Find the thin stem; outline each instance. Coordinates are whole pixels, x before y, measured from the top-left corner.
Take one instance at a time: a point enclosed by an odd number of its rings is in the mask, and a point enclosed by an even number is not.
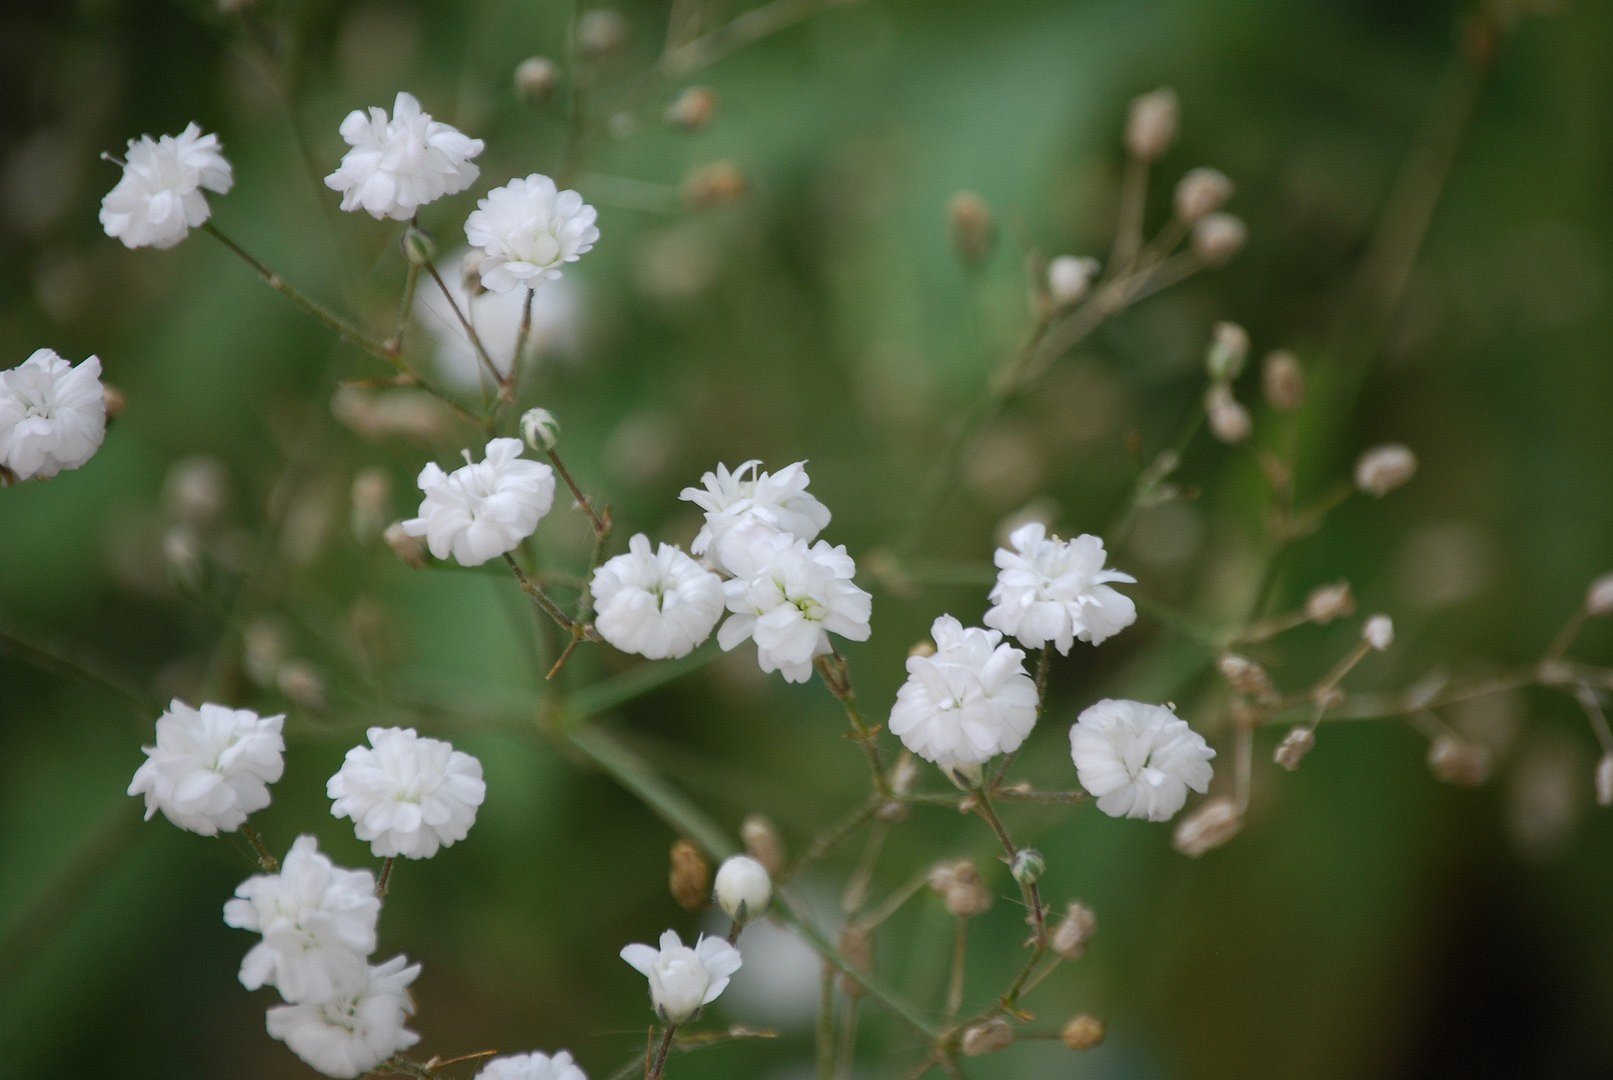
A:
[[[842,705],[854,732],[854,738],[862,747],[868,762],[875,791],[883,799],[888,801],[894,796],[880,760],[877,744],[877,732],[865,722],[855,704],[855,696],[850,684],[848,671],[844,660],[836,654],[816,658],[814,663],[826,687]]]
[[[573,635],[574,639],[578,639],[592,636],[591,628],[583,627],[569,616],[547,595],[542,588],[525,573],[510,553],[505,553],[504,559],[514,574],[521,587],[540,609],[550,616],[562,629]]]
[[[243,824],[239,831],[251,846],[256,855],[260,867],[267,873],[274,873],[280,868],[277,858],[270,852],[261,834],[249,824]]]
[[[529,288],[527,291],[509,374],[504,384],[504,393],[507,400],[513,402],[517,398],[520,375],[523,365],[524,356],[531,330],[535,297],[535,289]]]
[[[961,1008],[965,984],[968,932],[968,919],[960,916],[955,918],[949,985],[945,1006],[944,1021],[949,1027],[954,1024]]]
[[[482,362],[490,379],[501,388],[505,385],[505,380],[483,344],[473,325],[433,263],[427,262],[424,267],[437,285],[441,293],[467,335],[477,355]]]
[[[382,344],[392,354],[401,356],[405,347],[407,330],[411,320],[414,299],[417,291],[421,267],[411,261],[408,265],[404,288],[400,300],[396,325],[393,336]]]
[[[668,1024],[653,1058],[645,1074],[647,1080],[659,1080],[663,1073],[677,1027],[677,1024]]]
[[[989,825],[1001,844],[1010,864],[1018,853],[1019,849],[1009,834],[993,807],[989,793],[982,787],[975,792],[974,807],[977,812]],[[1038,950],[1045,948],[1047,940],[1045,917],[1038,887],[1035,882],[1021,884],[1021,889],[1035,933],[1034,941]]]
[[[818,1080],[832,1080],[834,1068],[835,1027],[834,1006],[835,1002],[834,989],[837,972],[833,966],[825,961],[821,969],[815,1043]]]
[[[387,896],[395,863],[395,858],[389,856],[384,860],[376,882],[375,891],[376,897],[383,899]]]
[[[588,517],[595,533],[596,540],[602,543],[611,531],[607,510],[603,517],[595,511],[592,499],[583,492],[557,452],[551,448],[546,450],[546,455],[555,469],[572,493],[575,500]]]
[[[1147,160],[1134,156],[1128,156],[1122,180],[1115,238],[1105,276],[1115,279],[1129,276],[1141,244],[1149,165]]]

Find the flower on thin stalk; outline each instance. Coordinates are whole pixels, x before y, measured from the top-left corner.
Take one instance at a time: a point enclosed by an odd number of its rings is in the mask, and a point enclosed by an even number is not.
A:
[[[1000,571],[990,596],[993,605],[984,617],[984,624],[1011,636],[1030,649],[1052,643],[1061,655],[1067,655],[1077,639],[1097,645],[1136,621],[1135,602],[1111,587],[1111,583],[1134,583],[1136,578],[1118,571],[1103,569],[1107,556],[1103,542],[1093,535],[1081,535],[1067,542],[1047,535],[1044,525],[1034,522],[1019,527],[1010,535],[1010,548],[998,548],[993,559]]]
[[[1204,794],[1213,775],[1210,760],[1215,754],[1202,737],[1167,707],[1128,700],[1104,699],[1083,711],[1070,732],[1071,752],[1082,786],[1096,798],[1098,809],[1111,816],[1166,821],[1183,807],[1188,789]]]
[[[685,487],[679,499],[693,503],[705,511],[705,523],[691,545],[692,554],[705,556],[720,569],[736,574],[735,566],[748,563],[747,548],[781,534],[812,543],[832,518],[828,509],[807,490],[809,483],[804,461],[795,462],[772,474],[760,470],[760,461],[752,459],[731,470],[721,464],[701,477],[701,487]]]
[[[440,740],[420,737],[413,729],[371,727],[367,732],[368,745],[350,748],[340,769],[327,783],[327,796],[333,799],[332,815],[352,819],[358,839],[369,842],[376,857],[427,858],[467,836],[487,792],[480,761]]]
[[[325,1003],[295,1003],[271,1007],[266,1014],[267,1034],[283,1042],[306,1064],[327,1076],[343,1080],[359,1076],[419,1042],[419,1035],[405,1026],[415,1007],[407,988],[421,972],[420,964],[410,964],[400,955],[378,966],[367,966],[362,977],[333,1000]]]
[[[500,1057],[488,1062],[476,1075],[476,1080],[587,1080],[585,1073],[578,1067],[569,1052],[559,1051],[552,1056],[542,1053],[533,1053]]]
[[[956,765],[979,765],[998,754],[1011,752],[1019,747],[1035,723],[1038,694],[1034,682],[1023,668],[1024,652],[1004,643],[999,631],[963,627],[957,619],[945,614],[933,622],[932,633],[936,648],[933,654],[910,656],[906,663],[909,678],[900,689],[890,715],[889,728],[909,750],[951,773]]]
[[[281,779],[284,765],[283,715],[261,717],[253,712],[205,702],[198,710],[175,698],[156,722],[156,744],[142,749],[148,759],[137,769],[127,793],[145,796],[147,821],[159,811],[178,827],[206,836],[239,829],[250,814],[270,805],[268,785]]]
[[[644,944],[631,944],[620,952],[622,959],[648,978],[652,1003],[658,1016],[667,1024],[679,1024],[691,1018],[720,995],[742,963],[739,951],[721,938],[699,936],[694,947],[684,946],[677,932],[668,930],[660,937],[659,948]]]
[[[428,463],[419,475],[418,486],[425,495],[417,517],[401,522],[405,534],[425,538],[432,554],[440,560],[451,556],[463,566],[476,566],[513,550],[536,529],[537,524],[551,510],[555,487],[554,470],[547,464],[521,459],[523,444],[514,438],[495,438],[487,444],[484,462],[474,462],[467,449],[465,466],[446,474],[436,463]]]
[[[190,229],[204,224],[212,213],[203,191],[227,194],[233,186],[233,168],[222,155],[218,135],[205,134],[192,122],[180,134],[153,139],[148,135],[129,141],[120,180],[102,201],[99,219],[108,236],[118,239],[128,248],[154,247],[160,249],[172,248],[187,236]]]
[[[576,261],[598,242],[597,213],[575,190],[558,190],[553,179],[534,173],[488,192],[468,218],[464,227],[470,243],[484,252],[479,271],[482,285],[492,292],[524,291],[560,277],[564,264]]]
[[[451,125],[435,120],[421,109],[418,99],[406,92],[397,93],[391,116],[378,107],[351,111],[340,125],[340,134],[350,147],[337,169],[324,179],[327,187],[342,194],[341,209],[348,212],[362,210],[377,219],[409,220],[422,207],[441,197],[463,191],[475,181],[480,171],[472,161],[485,148],[482,140],[467,137]]]
[[[18,367],[0,373],[0,464],[19,479],[48,478],[64,471],[80,468],[92,458],[104,441],[107,411],[99,358],[91,356],[74,367],[51,349],[38,349]]]
[[[724,585],[727,609],[732,613],[719,630],[718,642],[726,652],[748,639],[755,641],[760,668],[766,672],[779,671],[788,682],[806,682],[811,676],[813,659],[831,653],[830,632],[854,641],[865,641],[870,633],[871,596],[853,583],[855,564],[843,548],[820,541],[809,548],[806,541],[779,534],[749,546],[736,576]]]
[[[654,659],[681,658],[708,639],[724,611],[723,581],[682,551],[663,543],[654,551],[644,534],[632,536],[627,553],[610,558],[595,573],[589,586],[596,608],[595,628],[606,641],[621,650]]]

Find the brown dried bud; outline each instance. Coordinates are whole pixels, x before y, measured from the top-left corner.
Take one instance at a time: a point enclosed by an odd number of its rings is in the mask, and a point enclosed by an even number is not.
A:
[[[940,896],[948,913],[964,919],[985,914],[992,907],[993,899],[991,891],[987,888],[977,867],[969,859],[937,864],[929,873],[928,886]]]
[[[404,531],[402,523],[395,521],[384,530],[382,535],[385,542],[405,565],[413,569],[421,569],[427,564],[427,551],[422,539],[408,534]]]
[[[1178,131],[1179,105],[1175,91],[1169,88],[1160,88],[1135,98],[1130,104],[1125,132],[1125,146],[1130,155],[1142,161],[1153,162],[1162,157],[1174,142]]]
[[[1224,174],[1212,168],[1201,167],[1189,171],[1177,184],[1174,194],[1174,207],[1177,217],[1185,223],[1192,224],[1207,215],[1221,209],[1230,200],[1235,187]]]
[[[994,247],[995,229],[992,214],[983,197],[971,191],[962,191],[953,196],[948,205],[947,212],[949,233],[955,250],[965,263],[972,266],[984,262]]]
[[[1247,227],[1240,217],[1223,212],[1206,215],[1193,226],[1191,238],[1191,248],[1200,261],[1209,266],[1216,267],[1224,265],[1241,251],[1247,239]]]
[[[1217,796],[1206,801],[1177,825],[1172,844],[1182,854],[1195,858],[1222,845],[1237,835],[1243,824],[1242,812],[1229,796]]]
[[[1307,387],[1303,369],[1295,355],[1287,350],[1277,350],[1267,355],[1263,363],[1262,374],[1262,383],[1264,394],[1269,405],[1278,411],[1291,412],[1299,410],[1304,404]]]
[[[1085,954],[1087,947],[1097,928],[1096,913],[1088,906],[1079,902],[1072,902],[1068,906],[1065,916],[1054,929],[1050,938],[1050,946],[1057,955],[1068,961],[1079,961]]]
[[[1103,1021],[1089,1014],[1079,1014],[1068,1021],[1061,1030],[1060,1037],[1065,1046],[1074,1051],[1084,1051],[1099,1045],[1104,1039],[1106,1028]]]
[[[1602,576],[1593,581],[1587,592],[1585,606],[1587,614],[1597,617],[1613,614],[1613,572]]]
[[[126,399],[121,390],[109,383],[103,383],[103,392],[106,412],[106,416],[109,421],[114,420],[123,412],[126,406]]]
[[[994,1017],[965,1029],[962,1034],[960,1045],[963,1054],[968,1057],[976,1057],[1004,1050],[1013,1044],[1016,1035],[1012,1025],[1003,1017]]]
[[[1408,447],[1398,444],[1388,444],[1370,449],[1361,456],[1356,465],[1354,477],[1356,487],[1363,493],[1380,498],[1409,482],[1415,474],[1418,463],[1416,456]]]
[[[874,936],[872,928],[853,923],[843,927],[838,939],[838,951],[852,969],[864,974],[871,973],[874,967]],[[839,989],[845,996],[853,998],[860,997],[864,992],[862,985],[842,972],[839,978]]]
[[[1603,753],[1595,769],[1594,778],[1595,796],[1597,804],[1602,807],[1608,807],[1613,806],[1613,752]]]
[[[1291,729],[1276,749],[1274,756],[1275,763],[1288,771],[1296,771],[1305,756],[1313,749],[1316,741],[1314,731],[1307,727],[1296,727]]]
[[[1217,382],[1210,387],[1206,395],[1205,407],[1210,430],[1219,441],[1230,445],[1240,443],[1248,438],[1252,430],[1252,420],[1246,408],[1237,401],[1227,383]]]
[[[785,865],[785,845],[776,825],[767,817],[757,812],[744,817],[740,827],[740,836],[746,852],[776,878]]]
[[[1430,745],[1426,762],[1436,778],[1443,782],[1465,787],[1477,787],[1488,779],[1491,764],[1489,751],[1481,746],[1451,734],[1440,734]]]
[[[728,159],[693,167],[685,176],[681,190],[682,196],[686,204],[695,209],[705,209],[738,201],[747,193],[749,186],[744,170],[735,162]]]
[[[532,56],[522,61],[515,70],[514,81],[518,96],[524,101],[533,105],[540,105],[548,101],[559,84],[560,74],[558,65],[548,57]]]
[[[1262,703],[1270,703],[1278,700],[1279,694],[1269,674],[1263,666],[1256,662],[1238,654],[1228,653],[1222,655],[1218,662],[1218,668],[1223,677],[1238,691]]]
[[[711,893],[711,871],[710,864],[698,847],[688,840],[679,839],[672,845],[670,856],[669,887],[674,900],[687,911],[694,912],[705,908]]]
[[[1308,619],[1318,624],[1324,624],[1352,614],[1355,609],[1355,601],[1348,581],[1341,580],[1335,584],[1321,586],[1315,589],[1308,595],[1305,605],[1305,612]]]
[[[708,87],[687,87],[664,111],[664,118],[667,123],[692,131],[704,128],[714,116],[718,99],[714,91]]]

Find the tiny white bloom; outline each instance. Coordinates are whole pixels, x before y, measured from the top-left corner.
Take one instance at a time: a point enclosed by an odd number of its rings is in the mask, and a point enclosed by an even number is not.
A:
[[[1107,557],[1103,541],[1087,533],[1066,542],[1047,535],[1043,524],[1032,522],[1017,528],[1010,537],[1011,548],[998,548],[993,559],[1000,572],[989,597],[993,605],[983,618],[985,625],[1004,632],[1029,648],[1038,648],[1051,641],[1061,655],[1067,655],[1076,639],[1096,645],[1136,621],[1134,601],[1110,587],[1110,583],[1135,583],[1132,576],[1103,568]]]
[[[687,487],[679,494],[682,500],[692,502],[705,511],[705,523],[691,545],[692,554],[705,555],[720,568],[735,574],[734,565],[747,562],[745,548],[779,533],[811,543],[831,520],[830,510],[807,491],[809,480],[804,461],[796,462],[773,474],[760,471],[760,460],[750,460],[731,471],[721,464],[701,477],[702,488]]]
[[[620,951],[621,958],[648,978],[653,1007],[665,1023],[678,1024],[688,1020],[719,996],[741,964],[740,952],[721,938],[699,937],[694,948],[684,946],[677,932],[668,930],[660,937],[659,948],[644,944],[632,944]]]
[[[654,659],[681,658],[706,641],[724,612],[723,581],[682,551],[663,543],[653,552],[647,537],[640,533],[629,540],[629,552],[606,561],[594,574],[590,586],[597,613],[594,626],[605,640],[621,650]]]
[[[370,727],[367,732],[368,745],[349,749],[341,769],[327,782],[327,796],[333,799],[332,815],[352,819],[358,839],[370,842],[376,857],[429,858],[443,847],[464,839],[475,820],[477,809],[486,797],[481,762],[444,741],[422,737],[412,729]]]
[[[745,922],[759,917],[766,912],[772,897],[772,881],[767,869],[757,860],[748,856],[733,856],[723,862],[715,877],[714,896],[720,908],[736,922]]]
[[[281,779],[284,765],[283,715],[261,717],[253,712],[205,702],[198,710],[175,698],[156,722],[156,745],[142,748],[148,759],[138,768],[128,789],[129,795],[145,795],[147,821],[159,811],[178,827],[206,836],[239,829],[249,814],[270,805],[268,785]]]
[[[469,242],[483,251],[480,273],[483,286],[494,293],[534,288],[546,281],[559,278],[564,264],[575,261],[598,241],[597,212],[574,190],[558,190],[553,179],[534,173],[488,192],[464,225]]]
[[[476,1074],[476,1080],[587,1080],[585,1073],[576,1064],[569,1052],[561,1051],[552,1056],[542,1053],[533,1053],[495,1058]]]
[[[806,682],[811,676],[813,658],[831,653],[830,632],[854,641],[865,641],[870,633],[871,596],[853,583],[855,564],[842,546],[831,546],[822,540],[809,548],[807,541],[778,533],[747,548],[744,562],[734,568],[739,575],[724,584],[726,605],[731,614],[718,632],[719,643],[726,652],[748,639],[755,640],[760,668],[767,672],[778,671],[790,682]]]
[[[235,897],[223,905],[226,925],[261,933],[262,939],[245,956],[238,977],[247,990],[273,985],[289,1003],[329,1003],[363,982],[367,957],[374,951],[380,902],[375,895],[375,880],[371,872],[342,869],[319,851],[314,836],[298,836],[278,873],[253,876],[236,888]]]
[[[467,137],[451,125],[435,120],[421,109],[419,101],[409,93],[398,92],[390,118],[384,109],[374,107],[351,111],[340,125],[340,135],[350,146],[337,169],[324,179],[327,187],[342,193],[341,208],[345,211],[363,210],[376,219],[409,220],[422,205],[469,188],[480,172],[472,162],[484,149],[482,140]]]
[[[955,765],[981,765],[993,756],[1018,749],[1035,724],[1037,709],[1037,688],[1023,666],[1024,652],[1003,643],[1000,631],[963,627],[956,618],[945,614],[934,621],[931,632],[937,648],[933,655],[908,657],[908,679],[900,689],[889,717],[889,729],[914,753],[950,772]]]
[[[1408,483],[1417,472],[1418,460],[1411,448],[1401,444],[1386,444],[1369,449],[1358,459],[1354,474],[1355,485],[1363,493],[1380,498]]]
[[[420,973],[420,964],[409,965],[402,955],[380,965],[367,967],[361,980],[330,1002],[289,1004],[269,1008],[266,1019],[267,1034],[283,1042],[310,1067],[327,1076],[345,1080],[361,1075],[419,1042],[419,1036],[405,1026],[415,1007],[407,989]]]
[[[523,443],[513,438],[495,438],[487,444],[484,461],[477,464],[465,450],[466,465],[448,474],[434,463],[428,463],[418,476],[418,486],[425,495],[417,517],[401,522],[406,535],[426,538],[431,553],[440,560],[451,556],[463,566],[476,566],[512,550],[531,534],[552,506],[555,487],[554,471],[548,464],[520,459]]]
[[[76,469],[87,463],[104,441],[106,425],[106,405],[99,358],[91,356],[74,367],[51,349],[38,349],[18,367],[0,373],[0,464],[20,479],[51,477],[62,471]]]
[[[1169,708],[1128,700],[1104,699],[1084,710],[1070,730],[1071,752],[1082,786],[1096,798],[1098,809],[1111,816],[1166,821],[1184,806],[1188,789],[1204,794],[1214,773],[1209,760],[1216,755],[1206,742]]]
[[[204,224],[212,214],[203,189],[225,195],[233,185],[233,169],[222,155],[220,142],[216,134],[203,135],[196,123],[190,123],[178,136],[141,137],[128,143],[122,178],[102,200],[99,218],[106,233],[132,249],[143,247],[170,248],[184,239],[190,229]]]
[[[1100,269],[1097,260],[1087,257],[1061,255],[1052,259],[1047,266],[1047,287],[1050,298],[1060,307],[1066,307],[1076,303],[1086,296]]]
[[[1381,652],[1388,650],[1393,643],[1395,634],[1393,622],[1388,615],[1378,614],[1369,618],[1364,625],[1362,636],[1364,642],[1373,650]]]

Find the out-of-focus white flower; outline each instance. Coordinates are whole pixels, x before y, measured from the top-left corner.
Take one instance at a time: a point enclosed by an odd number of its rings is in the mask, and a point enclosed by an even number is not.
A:
[[[910,656],[906,663],[908,678],[899,691],[889,719],[890,730],[914,753],[950,772],[955,765],[980,765],[995,755],[1016,750],[1032,729],[1036,719],[1037,693],[1035,684],[1023,667],[1024,652],[1003,643],[1000,631],[964,627],[949,614],[936,619],[931,628],[936,647],[934,654]]]
[[[1373,650],[1383,652],[1390,648],[1394,640],[1394,628],[1392,620],[1388,615],[1378,614],[1369,618],[1363,628],[1362,639]]]
[[[1096,798],[1098,808],[1110,816],[1166,821],[1182,808],[1189,788],[1201,794],[1207,790],[1213,771],[1209,762],[1215,753],[1208,744],[1169,708],[1127,700],[1105,699],[1084,710],[1070,732],[1071,752],[1082,786]]]
[[[260,933],[263,939],[244,958],[238,977],[247,990],[273,985],[289,1003],[330,1003],[363,983],[367,958],[376,947],[376,925],[380,906],[371,872],[340,869],[318,850],[314,836],[298,836],[278,873],[253,876],[236,888],[235,897],[224,904],[224,921],[230,926]]]
[[[1049,295],[1055,304],[1061,307],[1073,305],[1086,295],[1100,268],[1098,261],[1092,258],[1063,255],[1052,259],[1047,266],[1047,286]]]
[[[175,698],[156,722],[156,745],[142,748],[148,759],[138,768],[128,789],[129,795],[145,795],[147,821],[159,811],[179,828],[209,836],[239,828],[250,814],[270,804],[269,784],[279,780],[283,772],[283,716],[261,717],[255,713],[205,702],[198,710]]]
[[[719,868],[715,878],[714,895],[719,907],[733,920],[743,923],[759,917],[766,912],[772,897],[772,880],[766,868],[756,859],[742,855],[729,857]]]
[[[779,534],[746,547],[743,561],[734,568],[738,575],[724,585],[727,609],[732,613],[719,630],[718,641],[724,650],[731,650],[747,639],[755,640],[760,668],[767,672],[778,671],[790,682],[806,682],[811,676],[813,658],[831,653],[830,632],[854,641],[865,641],[870,633],[871,595],[854,584],[855,564],[842,546],[831,546],[822,540],[809,548],[807,541]]]
[[[741,956],[738,950],[721,938],[700,936],[693,948],[684,946],[677,932],[668,930],[660,937],[659,948],[644,944],[631,944],[620,952],[622,959],[648,978],[653,1007],[664,1023],[678,1024],[688,1020],[722,993],[732,976],[741,966]]]
[[[476,1080],[587,1080],[585,1073],[576,1064],[569,1052],[561,1051],[552,1056],[542,1053],[533,1053],[495,1058],[476,1074]]]
[[[1132,600],[1109,586],[1112,582],[1133,583],[1135,577],[1103,567],[1107,557],[1103,541],[1087,533],[1066,542],[1047,535],[1043,524],[1032,522],[1018,528],[1010,537],[1011,548],[998,548],[994,557],[999,573],[990,596],[993,605],[983,618],[986,625],[1012,636],[1029,648],[1038,648],[1051,641],[1061,655],[1067,655],[1076,639],[1096,645],[1136,621],[1136,607]]]
[[[596,607],[595,628],[606,641],[621,650],[654,659],[681,658],[706,641],[724,612],[723,580],[681,551],[664,543],[653,551],[647,537],[640,533],[629,540],[629,551],[606,561],[595,573],[589,585]]]
[[[1417,455],[1409,448],[1400,444],[1386,444],[1368,450],[1358,459],[1354,473],[1355,485],[1363,493],[1380,498],[1409,482],[1415,474],[1418,464]]]
[[[0,373],[0,463],[20,479],[51,477],[62,471],[76,469],[88,462],[104,441],[107,411],[99,358],[91,356],[74,367],[51,349],[38,349],[18,367]]]
[[[563,264],[575,261],[598,241],[597,212],[574,190],[558,190],[553,179],[534,173],[488,192],[464,225],[469,242],[483,251],[480,273],[482,285],[494,293],[530,289],[561,276]]]
[[[405,1026],[415,1007],[407,988],[421,972],[420,964],[409,965],[402,955],[380,965],[367,967],[361,979],[334,1000],[322,1003],[307,1002],[270,1007],[265,1025],[270,1036],[284,1042],[301,1060],[322,1074],[341,1080],[357,1077],[419,1042],[419,1036]]]
[[[807,491],[809,480],[804,461],[796,462],[773,474],[760,471],[760,460],[750,460],[731,471],[721,464],[701,477],[702,488],[688,487],[680,491],[680,499],[694,503],[705,511],[705,523],[690,546],[694,555],[706,555],[720,568],[735,574],[734,565],[749,562],[745,549],[754,543],[781,534],[811,543],[831,520],[830,510]]]
[[[480,170],[471,161],[483,151],[483,141],[467,137],[451,125],[437,121],[421,110],[419,101],[410,93],[398,92],[390,118],[384,109],[373,107],[351,111],[340,125],[340,135],[350,146],[337,169],[325,178],[326,186],[342,194],[341,208],[345,211],[363,210],[376,219],[410,220],[419,208],[441,197],[465,190],[476,180]]]
[[[377,857],[428,858],[466,836],[487,793],[480,761],[443,741],[421,737],[412,729],[370,727],[367,732],[368,745],[349,749],[341,769],[327,782],[327,796],[333,799],[332,815],[352,819],[358,839],[370,842]]]
[[[190,229],[207,222],[211,213],[203,189],[225,195],[233,185],[232,168],[222,155],[218,136],[203,133],[193,122],[177,136],[145,137],[129,141],[121,179],[102,201],[99,218],[107,234],[132,249],[143,247],[170,248],[184,239]]]
[[[522,443],[514,438],[495,438],[486,445],[485,460],[477,464],[465,450],[466,465],[447,474],[436,463],[427,463],[416,481],[425,496],[417,517],[401,522],[406,535],[425,537],[431,553],[440,560],[451,556],[463,566],[476,566],[512,550],[535,531],[537,524],[551,509],[555,487],[554,470],[547,464],[521,459]]]

